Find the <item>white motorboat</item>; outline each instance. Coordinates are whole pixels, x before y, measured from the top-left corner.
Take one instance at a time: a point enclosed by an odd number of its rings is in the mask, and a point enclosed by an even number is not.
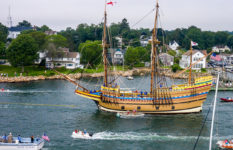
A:
[[[79,132],[74,131],[71,136],[73,138],[75,138],[88,139],[90,138],[94,135],[90,133],[85,132],[87,133],[85,133],[81,131],[77,131]]]
[[[129,80],[133,80],[134,79],[133,76],[127,76],[128,81]]]
[[[17,137],[13,137],[13,139],[12,143],[6,143],[2,141],[0,141],[0,149],[3,150],[20,150],[18,149],[23,150],[39,150],[43,148],[44,144],[44,139],[40,138],[35,138],[33,142],[31,142],[31,138],[21,138],[21,142],[20,143]]]
[[[117,117],[122,118],[130,118],[143,117],[145,114],[138,112],[128,111],[126,112],[118,112],[116,115]]]
[[[233,149],[233,143],[229,143],[229,141],[225,141],[227,140],[223,141],[219,141],[215,144],[217,144],[219,148],[224,149]]]

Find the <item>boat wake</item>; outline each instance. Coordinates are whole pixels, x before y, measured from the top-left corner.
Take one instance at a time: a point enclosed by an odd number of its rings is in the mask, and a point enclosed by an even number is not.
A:
[[[36,90],[11,90],[7,89],[3,91],[0,91],[0,93],[60,93],[65,91],[60,91],[46,90],[47,91],[43,90],[42,91]]]
[[[85,139],[98,140],[120,140],[137,141],[177,141],[192,141],[196,140],[197,136],[181,136],[167,135],[163,134],[165,135],[154,133],[147,133],[129,132],[117,132],[119,133],[113,132],[97,132],[99,133],[94,133],[92,137]],[[200,139],[205,140],[209,140],[209,137],[200,137]],[[222,139],[228,138],[226,137],[218,137]],[[217,138],[216,139],[217,141]]]

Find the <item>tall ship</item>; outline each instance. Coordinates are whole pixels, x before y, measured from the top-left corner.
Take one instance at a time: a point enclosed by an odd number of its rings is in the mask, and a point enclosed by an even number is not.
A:
[[[202,106],[207,97],[207,95],[210,90],[212,82],[212,76],[201,76],[194,78],[192,76],[192,58],[192,44],[190,47],[191,54],[190,57],[190,66],[185,70],[189,69],[189,78],[187,83],[181,84],[176,84],[168,85],[166,82],[166,78],[162,74],[162,68],[160,67],[158,53],[158,46],[160,42],[157,37],[157,25],[158,20],[159,6],[158,2],[156,2],[156,7],[154,25],[152,36],[151,47],[150,84],[148,87],[150,86],[150,90],[146,92],[133,91],[129,89],[124,89],[115,83],[115,79],[110,80],[110,76],[107,56],[108,50],[109,45],[107,41],[107,31],[106,26],[107,18],[106,3],[105,3],[103,35],[102,43],[103,51],[103,59],[104,73],[103,82],[100,86],[99,90],[89,90],[76,82],[77,87],[75,93],[83,97],[93,100],[97,105],[100,110],[111,112],[119,112],[134,111],[141,112],[147,114],[168,114],[191,113],[199,112],[202,110]]]

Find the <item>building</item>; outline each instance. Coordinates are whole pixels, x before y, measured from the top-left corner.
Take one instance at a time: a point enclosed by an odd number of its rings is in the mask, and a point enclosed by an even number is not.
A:
[[[169,42],[169,48],[173,50],[177,50],[179,46],[179,44],[175,41],[171,42]]]
[[[113,57],[113,64],[123,65],[124,61],[124,54],[120,49],[116,49],[118,50],[115,50]]]
[[[143,34],[140,38],[140,43],[142,47],[146,47],[149,43],[149,41],[152,41],[152,36],[148,37],[145,37]]]
[[[224,53],[226,51],[230,51],[230,48],[229,47],[225,45],[226,46],[220,45],[218,46],[216,46],[212,47],[212,51],[215,52],[219,52],[217,53],[223,52]]]
[[[48,54],[47,53],[46,60],[46,68],[63,67],[65,67],[67,69],[74,69],[79,68],[83,69],[83,65],[80,64],[80,54],[77,52],[69,52],[69,49],[65,48],[60,48],[61,52],[60,50],[61,54],[60,57],[54,58]]]
[[[10,27],[8,30],[9,33],[7,38],[9,39],[13,39],[17,38],[18,35],[23,31],[27,30],[31,30],[34,28],[30,27]]]
[[[233,54],[221,54],[220,56],[223,62],[227,65],[232,65],[233,63]]]
[[[118,48],[122,48],[123,42],[123,41],[122,37],[117,36],[117,37],[114,38],[117,40],[117,46]]]
[[[57,35],[57,32],[52,30],[49,30],[44,32],[46,35]]]
[[[182,55],[182,57],[179,64],[182,69],[183,67],[183,69],[190,66],[190,60],[191,52],[190,50],[188,51]],[[197,50],[192,50],[192,63],[194,63],[201,59],[203,57],[207,54],[206,50],[201,51]],[[202,68],[206,68],[206,58],[203,58],[201,61],[191,67],[193,68],[191,69],[198,70]]]
[[[174,63],[174,57],[166,53],[160,53],[159,56],[160,61],[162,62],[164,66],[172,66]]]

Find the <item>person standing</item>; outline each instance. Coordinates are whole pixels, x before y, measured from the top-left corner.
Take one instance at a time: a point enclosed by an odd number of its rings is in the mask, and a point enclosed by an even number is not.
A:
[[[10,132],[8,136],[8,143],[12,143],[13,139],[12,133]]]

